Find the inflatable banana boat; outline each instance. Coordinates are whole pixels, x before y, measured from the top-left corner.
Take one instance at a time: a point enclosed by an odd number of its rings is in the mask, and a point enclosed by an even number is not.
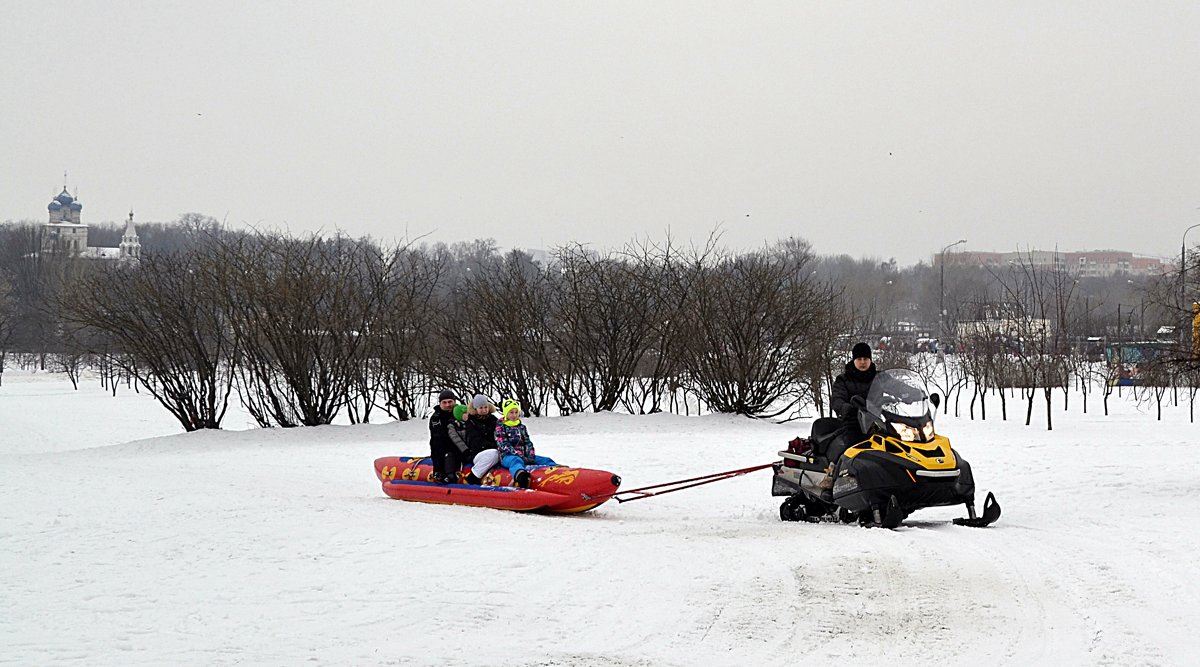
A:
[[[429,480],[433,469],[430,458],[406,457],[383,457],[375,460],[374,467],[385,495],[396,499],[429,503],[477,506],[516,511],[559,513],[579,513],[593,509],[611,498],[620,485],[620,477],[608,471],[560,466],[530,468],[530,489],[515,488],[510,472],[498,466],[488,473],[477,486],[461,483],[439,484]],[[459,476],[460,483],[468,471],[463,469]]]

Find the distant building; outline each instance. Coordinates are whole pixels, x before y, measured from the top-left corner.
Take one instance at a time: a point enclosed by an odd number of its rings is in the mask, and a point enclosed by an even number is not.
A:
[[[990,252],[977,252],[965,251],[963,252],[953,252],[945,254],[944,261],[947,266],[969,266],[1002,267],[1007,265],[1006,253]],[[943,257],[935,255],[932,263],[934,267],[940,266]]]
[[[1145,275],[1162,275],[1171,268],[1168,264],[1156,258],[1142,257],[1126,251],[1104,250],[1069,253],[1069,261],[1081,277],[1107,277],[1118,275],[1140,276]]]
[[[129,213],[122,239],[118,247],[118,258],[134,261],[140,261],[141,247],[134,223],[134,214],[132,210]]]
[[[1047,270],[1060,272],[1068,270],[1067,254],[1054,251],[1047,251],[1032,250],[1025,252],[1011,253],[1008,261],[1015,265],[1023,265],[1041,271]]]
[[[1171,264],[1160,259],[1146,257],[1134,256],[1131,261],[1130,266],[1130,273],[1133,275],[1163,275],[1172,270],[1177,269],[1177,264]]]
[[[1162,275],[1172,268],[1169,264],[1157,258],[1139,256],[1127,251],[1111,250],[1068,252],[1030,250],[1004,253],[994,252],[960,252],[946,253],[944,259],[946,266],[975,266],[997,268],[1013,265],[1031,266],[1036,269],[1063,271],[1079,277],[1101,277]],[[940,265],[943,258],[937,254],[932,259],[935,267]]]
[[[1048,334],[1051,328],[1048,320],[1039,318],[1029,318],[1012,303],[1004,302],[979,302],[968,305],[964,310],[965,317],[956,322],[956,335],[960,341],[990,341],[1002,343],[1009,347],[1019,347],[1026,337],[1036,338]]]
[[[49,215],[42,238],[41,253],[46,254],[66,254],[92,259],[114,260],[124,262],[136,262],[140,260],[141,247],[134,223],[132,210],[129,214],[122,240],[118,247],[88,247],[88,226],[81,221],[82,204],[71,195],[64,186],[63,191],[53,199],[47,207]]]

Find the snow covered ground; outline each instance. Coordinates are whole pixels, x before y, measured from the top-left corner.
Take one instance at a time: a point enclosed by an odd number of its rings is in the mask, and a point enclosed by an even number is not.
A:
[[[1112,417],[1058,412],[1055,432],[1010,422],[942,418],[938,426],[973,465],[981,493],[994,490],[1005,509],[999,524],[983,531],[949,525],[961,508],[926,509],[896,531],[827,524],[781,524],[767,471],[663,497],[601,508],[581,516],[544,516],[400,502],[383,497],[370,465],[376,456],[428,452],[422,423],[183,434],[149,398],[123,390],[115,399],[87,381],[77,393],[62,376],[9,372],[0,393],[0,665],[299,665],[734,665],[839,664],[1084,665],[1193,664],[1200,626],[1200,518],[1200,469],[1196,432],[1183,407],[1167,410],[1163,422],[1114,396]],[[604,414],[527,420],[538,450],[563,462],[618,472],[627,488],[770,461],[805,424],[777,425],[732,417],[629,416]]]

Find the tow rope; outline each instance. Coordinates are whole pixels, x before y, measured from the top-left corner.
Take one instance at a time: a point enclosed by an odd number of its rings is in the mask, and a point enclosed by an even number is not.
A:
[[[690,488],[739,476],[755,471],[772,467],[776,462],[769,463],[680,480],[641,487],[636,489],[624,490],[598,497],[614,498],[619,503],[652,497]],[[627,495],[632,495],[632,497],[621,497]]]

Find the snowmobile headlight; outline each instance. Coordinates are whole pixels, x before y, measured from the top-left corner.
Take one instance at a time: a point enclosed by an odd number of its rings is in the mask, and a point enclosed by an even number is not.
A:
[[[899,422],[891,422],[891,426],[896,432],[900,439],[905,441],[914,442],[918,440],[918,429],[910,425]]]
[[[924,441],[930,441],[933,437],[935,432],[934,427],[932,420],[928,420],[923,424],[921,429]]]

